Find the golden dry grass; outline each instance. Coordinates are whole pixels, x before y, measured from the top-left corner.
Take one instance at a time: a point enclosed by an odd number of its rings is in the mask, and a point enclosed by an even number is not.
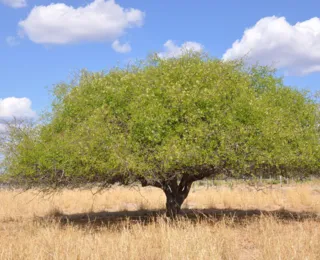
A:
[[[74,191],[66,190],[53,195],[38,194],[34,191],[24,192],[1,190],[0,195],[0,259],[320,259],[320,222],[317,218],[298,221],[283,220],[276,217],[263,215],[247,218],[239,222],[232,218],[226,217],[219,220],[210,218],[196,221],[186,220],[180,220],[174,223],[168,223],[165,218],[161,217],[147,224],[138,222],[126,221],[111,225],[94,226],[89,224],[81,225],[74,223],[63,225],[59,222],[59,218],[51,218],[56,215],[95,212],[102,212],[149,209],[160,209],[164,207],[165,201],[164,196],[160,190],[151,188],[126,188],[116,187],[93,196],[90,190]],[[194,187],[184,206],[186,208],[223,208],[247,210],[252,209],[271,210],[284,209],[297,212],[306,211],[320,214],[320,184],[304,184],[282,187],[276,186],[272,189],[266,189],[259,191],[241,184],[232,187],[224,186],[212,187],[208,189],[204,187]]]

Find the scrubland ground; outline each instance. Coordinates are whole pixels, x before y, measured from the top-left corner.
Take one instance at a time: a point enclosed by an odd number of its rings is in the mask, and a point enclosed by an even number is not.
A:
[[[160,189],[135,187],[127,188],[117,187],[95,194],[96,190],[65,190],[52,194],[43,194],[35,191],[21,192],[14,190],[0,190],[0,259],[300,259],[320,259],[320,182],[311,182],[303,184],[263,186],[252,187],[242,183],[221,185],[209,187],[195,185],[183,206],[186,212],[197,212],[199,217],[191,219],[182,219],[172,222],[161,216],[156,218],[150,217],[148,221],[137,221],[137,217],[142,219],[152,212],[161,214],[165,204],[165,197]],[[202,214],[201,208],[220,214],[218,219],[216,214]],[[282,216],[281,212],[286,212],[286,219]],[[136,218],[120,218],[131,215]],[[221,216],[228,211],[227,216]],[[100,217],[100,222],[95,221]]]

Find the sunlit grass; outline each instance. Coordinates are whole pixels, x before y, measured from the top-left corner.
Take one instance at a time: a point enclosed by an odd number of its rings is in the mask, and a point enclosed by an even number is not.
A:
[[[88,224],[79,226],[74,223],[63,225],[59,222],[59,215],[68,214],[109,211],[129,211],[149,209],[163,209],[165,204],[165,198],[161,190],[150,188],[126,188],[116,187],[95,195],[89,190],[67,190],[51,195],[39,194],[34,191],[30,191],[19,194],[18,191],[0,191],[0,259],[319,259],[320,253],[320,223],[318,219],[311,219],[300,221],[283,220],[269,216],[261,216],[248,218],[238,223],[232,218],[226,217],[221,220],[207,219],[195,221],[187,220],[179,220],[173,223],[162,217],[145,224],[138,222],[123,221],[115,225],[106,225],[96,226]],[[309,211],[320,213],[320,201],[319,186],[309,183],[282,187],[276,186],[271,189],[258,190],[241,184],[230,187],[223,185],[208,188],[195,186],[184,205],[185,208],[205,208],[258,209],[265,210],[286,209],[292,211]]]

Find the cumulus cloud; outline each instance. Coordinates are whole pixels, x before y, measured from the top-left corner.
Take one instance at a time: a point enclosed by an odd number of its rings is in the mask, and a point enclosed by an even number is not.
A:
[[[139,10],[131,8],[126,9],[117,4],[114,0],[95,0],[86,6],[76,8],[67,5],[63,3],[51,4],[47,6],[35,6],[31,11],[26,19],[19,22],[19,26],[27,37],[33,42],[43,44],[66,44],[87,41],[108,41],[112,42],[117,39],[125,33],[128,28],[139,27],[143,25],[145,13]]]
[[[272,65],[278,68],[284,69],[290,74],[303,75],[320,71],[320,19],[316,17],[293,25],[289,24],[284,17],[279,17],[274,16],[262,18],[252,27],[245,30],[242,39],[235,41],[230,49],[225,52],[223,56],[224,61],[239,58],[245,58],[248,62],[253,63],[257,62],[262,65]]]
[[[120,40],[117,40],[112,43],[112,47],[116,52],[123,53],[127,53],[131,51],[131,47],[129,43],[126,43],[122,44],[118,41]]]
[[[19,40],[15,37],[11,36],[7,36],[9,37],[6,37],[6,42],[9,46],[13,47],[18,45],[20,44]]]
[[[32,110],[31,106],[32,104],[31,100],[27,98],[23,98],[9,97],[4,99],[0,99],[0,119],[9,119],[13,117],[20,118],[32,118],[36,117],[36,112]]]
[[[18,8],[25,7],[27,5],[26,0],[0,0],[0,2],[6,5],[14,8]]]
[[[9,98],[0,99],[0,134],[2,133],[6,133],[6,122],[9,122],[15,118],[18,119],[33,119],[37,117],[36,113],[32,108],[32,103],[30,99],[23,97],[25,98],[7,97]]]
[[[184,53],[189,51],[200,52],[203,50],[203,46],[200,43],[188,41],[184,43],[180,46],[176,45],[172,40],[168,40],[164,45],[164,47],[165,51],[163,52],[158,53],[158,56],[161,58],[173,58],[181,56]]]

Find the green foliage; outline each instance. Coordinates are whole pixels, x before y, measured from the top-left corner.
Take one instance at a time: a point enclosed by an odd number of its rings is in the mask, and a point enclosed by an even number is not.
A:
[[[284,85],[281,79],[276,77],[274,72],[268,68],[256,66],[248,68],[241,61],[225,62],[202,55],[190,53],[179,58],[164,60],[154,56],[134,66],[124,69],[114,69],[106,74],[83,71],[76,85],[61,84],[56,86],[52,114],[48,123],[40,127],[36,134],[27,135],[15,143],[15,156],[9,155],[7,162],[7,172],[16,180],[20,179],[33,182],[59,184],[102,182],[109,184],[115,182],[126,184],[143,178],[152,180],[165,179],[186,174],[201,174],[198,167],[206,166],[233,177],[245,175],[271,175],[279,172],[283,175],[306,174],[318,171],[319,145],[317,105],[306,94]]]

